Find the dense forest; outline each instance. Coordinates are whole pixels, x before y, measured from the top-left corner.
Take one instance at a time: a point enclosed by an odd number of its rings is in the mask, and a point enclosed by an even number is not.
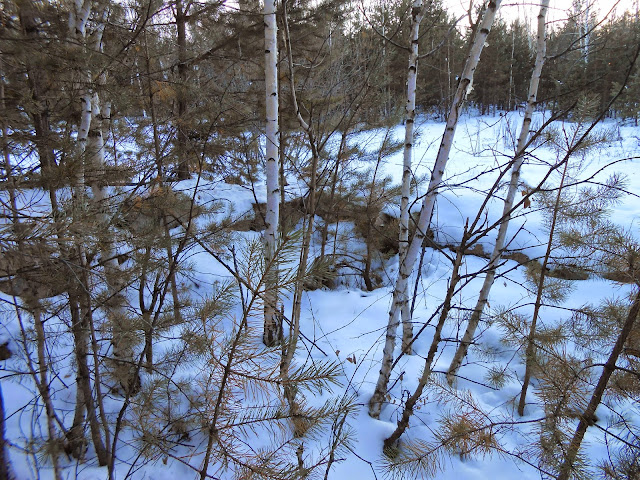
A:
[[[640,479],[640,285],[635,178],[640,147],[640,17],[615,2],[576,0],[565,10],[553,0],[502,6],[500,0],[472,0],[463,15],[442,0],[130,0],[2,0],[0,31],[0,250],[0,480],[38,478],[168,478],[263,479],[345,478],[349,473],[368,478],[424,478],[477,461],[489,465],[498,457],[542,479]]]

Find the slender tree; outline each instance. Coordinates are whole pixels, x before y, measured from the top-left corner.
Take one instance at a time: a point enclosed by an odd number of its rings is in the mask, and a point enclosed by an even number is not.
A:
[[[296,434],[301,435],[306,429],[306,425],[300,422],[300,407],[296,398],[296,389],[290,385],[290,371],[300,332],[300,323],[302,300],[302,296],[304,289],[304,280],[307,273],[307,267],[311,245],[311,238],[314,228],[314,220],[317,203],[316,197],[317,189],[317,173],[319,161],[319,150],[311,121],[305,121],[301,113],[297,98],[291,42],[286,5],[286,0],[284,0],[283,20],[292,103],[293,108],[301,128],[307,137],[311,153],[311,162],[308,196],[307,202],[309,207],[304,217],[301,250],[294,288],[290,334],[287,342],[283,347],[283,352],[281,366],[281,375],[283,379],[285,397],[289,404]]]
[[[409,54],[409,62],[407,78],[407,97],[405,113],[405,140],[404,145],[400,221],[399,246],[399,259],[400,265],[404,262],[409,244],[409,202],[412,174],[412,162],[416,100],[416,93],[420,25],[432,1],[414,0],[411,11]],[[409,303],[409,285],[406,281],[400,307],[403,327],[402,342],[402,351],[411,354],[411,341],[413,336]]]
[[[264,328],[263,341],[266,346],[273,346],[282,339],[282,322],[278,315],[277,306],[278,301],[277,282],[277,267],[274,265],[279,223],[279,209],[280,195],[278,159],[279,135],[277,58],[278,52],[277,41],[276,0],[264,0],[265,47],[266,140],[266,171],[267,193],[267,210],[265,218],[266,227],[264,235],[265,249],[265,264],[270,273],[266,288],[264,307]]]
[[[566,162],[563,169],[560,182],[552,212],[547,248],[544,255],[538,280],[536,298],[534,306],[534,310],[530,326],[525,355],[525,370],[518,408],[519,415],[523,417],[526,401],[526,397],[528,388],[531,378],[535,360],[536,342],[536,328],[541,309],[546,275],[553,245],[562,197],[563,189],[567,177],[567,173],[569,162]]]
[[[538,89],[546,53],[546,15],[550,0],[542,0],[538,16],[536,58],[533,72],[531,78],[527,103],[517,143],[516,154],[512,163],[512,172],[507,194],[504,203],[503,214],[495,244],[488,266],[488,270],[475,307],[471,315],[467,328],[448,370],[447,376],[448,382],[452,384],[456,374],[466,354],[479,323],[491,290],[506,241],[507,231],[515,199],[519,184],[521,168],[525,158],[525,149],[529,137],[532,117],[536,104]]]
[[[454,295],[458,290],[458,284],[461,278],[460,273],[460,269],[463,264],[463,255],[466,248],[465,246],[468,236],[467,224],[460,247],[457,252],[453,264],[453,268],[446,295],[439,314],[433,338],[425,361],[425,365],[418,381],[418,384],[414,392],[408,397],[399,420],[396,428],[389,437],[385,439],[384,444],[385,451],[390,452],[396,445],[400,438],[409,426],[409,421],[420,398],[429,381],[433,368],[433,364],[441,339],[441,334],[447,318],[452,306],[452,302]]]
[[[187,105],[186,85],[189,66],[187,62],[187,42],[186,27],[190,2],[185,6],[182,0],[175,0],[175,17],[177,36],[178,60],[177,70],[178,74],[177,109],[177,116],[176,120],[177,128],[176,144],[178,164],[177,167],[177,175],[178,179],[183,180],[189,178],[190,174],[188,140],[188,135],[186,123]]]
[[[369,413],[373,418],[378,418],[383,404],[392,367],[396,333],[398,325],[399,315],[403,297],[407,289],[407,284],[428,229],[439,187],[442,182],[453,140],[463,104],[471,88],[474,72],[502,0],[490,0],[476,29],[475,35],[448,115],[444,134],[438,152],[426,194],[422,204],[416,228],[416,232],[409,246],[404,260],[400,266],[393,294],[386,333],[380,372],[374,393],[369,404]]]
[[[602,371],[588,404],[586,408],[579,417],[579,421],[574,434],[567,448],[565,455],[564,460],[559,469],[559,474],[556,480],[567,480],[571,477],[573,467],[575,463],[585,434],[589,426],[594,425],[596,416],[595,415],[596,409],[600,404],[611,377],[617,368],[616,363],[622,352],[636,322],[640,309],[640,292],[637,292],[626,319],[617,337],[616,341],[606,362],[603,367]]]

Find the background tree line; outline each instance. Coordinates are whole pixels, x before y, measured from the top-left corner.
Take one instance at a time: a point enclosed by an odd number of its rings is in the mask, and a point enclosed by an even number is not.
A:
[[[119,445],[138,442],[136,464],[143,457],[179,457],[175,450],[194,438],[203,460],[190,467],[203,479],[225,470],[271,478],[302,478],[315,468],[329,472],[338,450],[348,443],[343,420],[356,408],[348,395],[321,407],[306,405],[298,390],[320,391],[336,381],[338,370],[331,362],[291,367],[298,338],[282,343],[282,356],[255,344],[250,335],[276,275],[277,289],[297,292],[329,282],[347,263],[368,291],[384,284],[371,267],[379,250],[390,256],[402,249],[382,210],[400,194],[379,172],[380,162],[403,146],[388,137],[373,154],[348,141],[350,134],[400,124],[407,99],[406,69],[416,1],[363,2],[343,0],[277,2],[278,51],[280,240],[267,257],[258,243],[236,250],[234,230],[262,230],[268,221],[252,187],[263,182],[265,105],[264,15],[261,1],[111,1],[43,2],[36,0],[3,0],[0,29],[2,160],[2,207],[0,281],[5,315],[20,319],[19,335],[7,347],[16,364],[14,374],[34,382],[43,433],[26,447],[36,466],[42,461],[61,479],[69,458],[82,463],[88,455],[115,477]],[[535,106],[566,118],[577,115],[575,106],[589,96],[591,110],[638,122],[638,67],[628,75],[639,27],[637,14],[610,15],[601,23],[584,15],[586,7],[577,1],[566,20],[548,32],[546,63]],[[423,17],[419,37],[415,113],[443,118],[463,104],[456,92],[484,11],[480,8],[456,19],[440,1],[420,2]],[[467,108],[483,114],[525,108],[535,55],[535,34],[525,22],[496,19],[467,93]],[[225,267],[234,281],[214,285],[211,294],[197,302],[189,292],[197,276],[190,258],[197,247]],[[230,210],[201,186],[225,182],[247,186],[255,198],[255,218]],[[338,223],[352,220],[367,250],[351,264],[337,253]],[[304,465],[299,437],[329,430],[332,438],[315,465]],[[249,425],[261,425],[278,439],[258,453],[240,441]],[[63,405],[60,364],[73,370],[76,397]],[[322,240],[318,258],[297,257],[298,251],[315,231]],[[296,332],[296,300],[291,316],[275,305],[271,315]],[[195,380],[175,373],[192,363],[207,373]],[[281,345],[282,329],[264,343]],[[305,217],[305,232],[290,232]],[[12,478],[5,461],[0,478]],[[246,365],[266,365],[258,375]],[[356,160],[368,162],[367,169],[355,168]],[[286,266],[299,261],[298,271]],[[324,223],[313,226],[316,214]]]
[[[160,146],[164,173],[186,179],[188,169],[228,170],[228,175],[250,175],[251,166],[232,161],[230,152],[241,150],[238,138],[255,147],[255,139],[246,136],[261,125],[263,75],[261,55],[262,30],[260,3],[246,0],[233,9],[223,2],[201,3],[105,5],[103,53],[82,60],[105,72],[101,87],[112,106],[110,128],[118,129],[117,141],[150,142],[149,136],[141,134],[154,120],[165,140]],[[358,2],[335,1],[316,6],[308,2],[293,2],[289,10],[294,58],[301,59],[300,102],[313,110],[314,121],[326,131],[365,121],[372,125],[398,121],[404,104],[405,78],[397,73],[404,70],[411,2],[374,2],[364,12]],[[78,119],[78,106],[73,97],[71,74],[82,67],[65,40],[66,18],[58,5],[30,4],[23,6],[7,1],[3,10],[3,52],[5,87],[5,120],[19,146],[38,145],[41,162],[54,166],[64,162],[62,124]],[[596,94],[602,107],[607,104],[615,87],[624,81],[624,65],[639,22],[636,14],[625,12],[598,23],[594,17],[584,26],[584,4],[578,1],[566,20],[549,29],[547,64],[540,89],[538,107],[561,112],[581,95]],[[481,112],[511,110],[525,104],[534,53],[534,31],[521,20],[498,19],[475,76],[468,104]],[[419,113],[445,115],[452,98],[471,34],[467,18],[456,19],[440,2],[434,2],[420,34],[420,74],[416,103]],[[636,119],[637,75],[634,71],[627,93],[608,111],[611,116]],[[298,127],[288,107],[287,81],[280,83],[284,131]],[[117,145],[106,152],[117,157],[123,170],[133,161],[124,149],[120,155]],[[280,55],[281,76],[285,77],[284,56]],[[125,129],[123,118],[137,119]],[[593,32],[585,38],[585,27]]]

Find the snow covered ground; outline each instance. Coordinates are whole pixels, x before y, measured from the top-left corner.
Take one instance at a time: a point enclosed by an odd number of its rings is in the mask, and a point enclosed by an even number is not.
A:
[[[360,280],[346,281],[335,290],[321,289],[304,292],[301,326],[304,337],[296,360],[300,365],[314,361],[337,361],[342,371],[341,385],[317,398],[307,398],[311,402],[355,395],[357,412],[347,420],[353,434],[350,450],[341,452],[329,474],[328,479],[376,479],[386,477],[381,443],[394,429],[407,395],[415,389],[433,333],[433,327],[428,325],[414,345],[415,355],[402,357],[391,375],[390,401],[377,421],[367,415],[367,404],[377,380],[392,289],[398,266],[396,256],[377,263],[386,285],[371,292],[364,291]],[[479,344],[484,348],[472,348],[461,370],[458,391],[467,393],[486,415],[486,423],[495,422],[495,434],[506,452],[476,459],[453,455],[444,457],[437,479],[536,479],[542,476],[537,469],[515,456],[537,440],[533,419],[543,416],[532,387],[530,405],[521,419],[515,411],[514,399],[519,395],[524,367],[520,354],[500,341],[503,331],[495,324],[482,323]],[[512,156],[520,118],[518,113],[488,117],[466,116],[460,125],[433,220],[438,243],[459,243],[466,220],[472,222],[499,173]],[[613,210],[612,221],[636,233],[640,216],[640,176],[638,172],[640,129],[607,120],[595,129],[607,133],[608,141],[571,161],[572,177],[600,182],[617,171],[625,175],[629,192]],[[18,479],[54,478],[48,465],[33,466],[33,459],[21,453],[21,446],[29,443],[31,430],[38,424],[33,385],[28,376],[5,376],[2,381],[11,459]],[[442,252],[427,248],[420,276],[414,318],[414,332],[423,327],[443,300],[452,269],[448,248]],[[531,316],[535,295],[527,286],[523,268],[514,261],[508,261],[501,267],[490,297],[490,314],[504,309]],[[442,380],[465,326],[465,310],[474,306],[484,276],[471,276],[454,300],[455,306],[444,332],[434,368],[434,376]],[[543,256],[548,231],[534,194],[531,207],[517,211],[509,227],[510,250],[519,250],[531,257]],[[201,204],[221,200],[221,214],[236,216],[253,210],[254,194],[244,186],[200,182],[196,198]],[[611,298],[626,298],[632,287],[594,277],[572,282],[572,290],[562,307],[573,308]],[[194,300],[205,297],[215,283],[230,279],[228,272],[209,254],[196,247],[188,253],[192,268],[191,289]],[[194,470],[175,459],[152,458],[131,471],[125,462],[116,464],[116,478],[154,479],[196,478]],[[407,433],[407,438],[431,441],[442,415],[456,405],[439,402],[437,392],[428,389]],[[423,118],[417,124],[419,137],[414,157],[415,177],[429,176],[443,129],[443,123]],[[523,167],[522,182],[535,187],[563,151],[539,141]],[[69,462],[63,478],[106,479],[106,469]],[[594,428],[588,430],[585,446],[591,459],[607,457],[603,432]],[[351,137],[350,142],[372,152],[379,146],[385,131],[365,131]],[[488,203],[481,215],[481,223],[492,224],[502,215],[502,188]],[[383,170],[398,185],[402,174],[402,151],[385,160]],[[2,315],[2,338],[17,339],[18,333],[17,319],[6,308]],[[73,394],[64,395],[66,369],[58,367],[61,376],[52,383],[60,390],[56,401],[72,409]],[[491,368],[500,364],[507,374],[505,384],[499,388],[490,386],[485,379]],[[569,311],[545,306],[540,321],[551,324],[569,316]],[[487,259],[467,254],[462,271],[470,274],[485,268]],[[327,441],[327,434],[306,443],[304,456],[309,463]],[[553,122],[560,137],[572,135],[575,124]],[[640,404],[626,403],[630,419],[640,422]],[[485,252],[490,252],[496,235],[494,230],[481,240]],[[202,451],[182,458],[188,464],[199,466]],[[238,234],[238,244],[259,237],[257,231]],[[131,460],[134,448],[123,443],[119,457]],[[344,248],[363,251],[363,243],[352,238]],[[114,398],[105,404],[114,415],[122,402]],[[256,184],[257,200],[265,200],[264,186]],[[178,187],[188,193],[196,181],[182,182]],[[398,140],[404,136],[403,126],[396,126],[392,133]],[[22,370],[17,359],[5,371]],[[319,253],[319,239],[316,235],[311,254]],[[552,174],[548,185],[556,186],[560,175]],[[534,126],[546,121],[543,114],[536,114]],[[417,195],[425,193],[426,181],[419,184]],[[291,312],[291,298],[285,300],[285,312]],[[604,426],[609,414],[599,411]],[[386,209],[391,212],[397,210],[392,204]],[[416,279],[416,271],[411,280],[412,289]]]

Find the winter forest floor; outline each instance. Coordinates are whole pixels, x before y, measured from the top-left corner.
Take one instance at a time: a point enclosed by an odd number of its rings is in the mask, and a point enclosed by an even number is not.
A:
[[[411,290],[416,289],[413,328],[424,331],[414,343],[414,354],[400,357],[391,375],[389,397],[378,421],[366,413],[379,371],[391,293],[398,269],[398,256],[376,252],[371,266],[378,283],[373,291],[367,291],[361,275],[367,248],[352,219],[330,227],[327,249],[342,259],[331,280],[331,287],[308,289],[303,295],[300,342],[294,362],[300,369],[329,362],[339,374],[336,383],[299,394],[311,407],[342,401],[354,404],[341,429],[350,439],[337,453],[325,478],[326,461],[313,471],[312,478],[349,479],[401,478],[403,470],[390,470],[381,445],[394,429],[407,396],[415,390],[433,334],[433,317],[442,302],[450,280],[455,249],[462,237],[465,224],[474,221],[489,189],[512,154],[521,116],[517,112],[492,116],[464,116],[458,132],[432,222],[434,248],[425,247],[422,268],[411,277]],[[490,430],[497,447],[485,456],[479,448],[452,441],[428,454],[441,460],[435,477],[441,480],[460,479],[524,480],[545,477],[538,468],[541,424],[546,404],[533,380],[523,418],[515,412],[524,372],[522,335],[510,328],[509,318],[531,318],[536,291],[521,262],[505,260],[499,269],[483,321],[453,389],[447,386],[444,376],[481,287],[488,258],[496,233],[494,229],[478,242],[482,245],[463,257],[463,286],[456,292],[435,361],[432,380],[415,411],[404,439],[437,445],[454,413],[464,413]],[[569,165],[572,191],[602,185],[613,173],[625,176],[625,193],[611,208],[610,220],[636,236],[640,214],[640,128],[607,120],[596,127],[601,142],[575,154]],[[2,384],[10,458],[17,479],[54,478],[50,463],[42,453],[29,453],[45,436],[43,407],[22,353],[4,362]],[[203,430],[192,429],[168,449],[141,449],[140,433],[127,427],[146,414],[153,423],[152,403],[144,403],[138,394],[124,418],[122,438],[118,446],[114,478],[154,479],[197,478],[208,440]],[[593,275],[581,280],[555,279],[562,284],[564,297],[555,303],[549,298],[540,311],[540,328],[570,339],[552,346],[582,361],[598,362],[572,341],[569,330],[575,310],[616,299],[629,303],[632,286]],[[196,229],[205,229],[208,221],[253,216],[255,200],[266,201],[264,181],[259,177],[253,186],[232,184],[206,176],[176,183],[174,188],[194,197],[200,206],[217,205],[216,210],[196,218]],[[601,478],[597,464],[613,456],[618,441],[607,431],[623,416],[633,430],[640,429],[640,404],[637,396],[607,400],[598,410],[596,425],[588,429],[583,446],[583,455],[591,461],[589,478]],[[184,254],[185,269],[178,274],[180,283],[194,311],[224,285],[236,286],[227,269],[199,244],[192,244]],[[531,206],[517,210],[508,230],[508,250],[535,259],[544,256],[548,238],[548,212],[541,194],[532,196]],[[51,345],[51,389],[63,423],[71,422],[75,392],[69,336],[64,323],[51,316],[45,327],[60,338]],[[538,141],[523,166],[522,192],[539,182],[562,153],[562,142],[575,134],[576,123],[554,121],[555,141]],[[422,117],[417,123],[418,137],[414,157],[414,175],[418,180],[413,199],[423,195],[443,129],[443,123]],[[325,457],[336,432],[337,417],[305,438],[291,439],[283,448],[296,463],[295,451],[303,444],[301,459],[307,467]],[[18,319],[10,297],[3,295],[1,342],[19,351],[21,343],[20,324],[33,322],[26,314]],[[97,466],[90,448],[83,463],[62,456],[63,478],[96,479],[107,478],[106,468]],[[194,358],[178,365],[172,374],[193,386],[206,383],[206,359]],[[259,425],[233,434],[255,454],[278,435]],[[237,231],[214,251],[224,256],[232,244],[241,262],[261,232]],[[219,337],[231,337],[243,312],[236,289],[229,308],[214,330]],[[387,131],[366,129],[348,138],[364,152],[377,152]],[[155,356],[164,358],[186,338],[177,326],[156,338]],[[392,186],[401,183],[402,150],[383,158],[377,176],[390,176]],[[490,198],[479,222],[491,226],[502,214],[502,189]],[[260,309],[249,321],[248,348],[262,348]],[[116,418],[124,402],[117,394],[104,393],[106,416]],[[239,412],[260,404],[261,393],[248,389],[238,399]],[[304,194],[306,187],[291,174],[286,190],[289,200]],[[375,166],[367,155],[350,160],[350,172],[363,172]],[[227,470],[213,458],[210,473],[215,478],[234,478],[234,466]],[[259,359],[243,367],[260,375],[273,366],[269,358]],[[562,265],[568,253],[557,244],[549,271]],[[23,192],[20,200],[36,209],[43,200],[33,192]],[[399,208],[396,198],[382,206],[382,212],[395,217]],[[318,256],[322,238],[319,230],[313,234],[312,256]],[[545,184],[552,193],[559,182],[559,173],[552,174]],[[389,131],[396,140],[403,139],[404,127],[400,124]],[[158,380],[154,374],[142,374],[143,388]],[[292,297],[285,292],[284,315],[292,310]],[[423,478],[410,467],[403,471],[407,478]],[[573,432],[577,419],[566,419],[567,432]],[[283,264],[296,265],[296,249]],[[169,396],[178,404],[187,401],[175,392]],[[545,117],[539,112],[533,122],[539,126]],[[290,434],[287,422],[282,422],[283,437]],[[579,266],[582,258],[567,262]],[[324,220],[317,215],[316,226]],[[397,342],[395,357],[401,353]]]

